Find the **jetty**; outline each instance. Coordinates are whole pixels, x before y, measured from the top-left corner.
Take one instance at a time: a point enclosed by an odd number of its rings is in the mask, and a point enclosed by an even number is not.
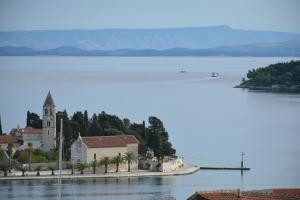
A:
[[[234,170],[245,171],[250,170],[250,168],[244,167],[200,167],[200,170]]]

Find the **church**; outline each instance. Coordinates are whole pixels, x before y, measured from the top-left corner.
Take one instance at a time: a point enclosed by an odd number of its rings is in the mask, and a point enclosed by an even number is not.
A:
[[[56,148],[56,111],[54,102],[51,94],[49,90],[43,106],[42,128],[40,129],[29,127],[22,128],[18,127],[12,129],[9,135],[0,136],[0,146],[3,150],[7,148],[8,143],[14,144],[14,148],[17,150],[27,149],[30,142],[33,149],[40,149],[45,152],[49,152]]]

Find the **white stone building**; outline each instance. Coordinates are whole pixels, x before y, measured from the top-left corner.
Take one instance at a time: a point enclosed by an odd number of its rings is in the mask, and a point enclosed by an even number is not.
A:
[[[162,161],[158,161],[157,158],[154,157],[150,159],[148,158],[149,159],[140,160],[140,165],[142,169],[150,170],[154,171],[169,172],[174,171],[184,166],[183,157],[177,156],[173,156],[175,157],[165,157]]]
[[[79,135],[77,139],[71,146],[71,161],[75,163],[88,163],[92,162],[95,157],[98,161],[102,158],[107,157],[112,158],[119,155],[119,154],[124,155],[128,152],[132,152],[137,159],[138,155],[138,147],[139,141],[132,135],[105,136],[98,136],[82,137]],[[131,169],[137,169],[137,162],[131,163]]]

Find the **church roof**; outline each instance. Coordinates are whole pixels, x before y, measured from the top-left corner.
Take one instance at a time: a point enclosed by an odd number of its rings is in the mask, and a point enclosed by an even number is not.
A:
[[[81,137],[82,140],[85,145],[89,148],[98,148],[117,147],[125,147],[129,144],[137,144],[139,143],[135,136],[131,135],[119,135],[117,136],[97,136],[85,137]]]
[[[1,135],[0,138],[0,144],[17,143],[17,137],[12,135]]]
[[[55,106],[53,99],[51,95],[50,91],[49,91],[44,103],[44,107],[47,106]]]

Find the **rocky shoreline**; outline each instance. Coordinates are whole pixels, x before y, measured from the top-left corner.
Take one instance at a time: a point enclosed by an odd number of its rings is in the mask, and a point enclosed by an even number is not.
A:
[[[265,86],[261,86],[247,85],[236,85],[238,86],[234,86],[234,88],[239,88],[253,90],[268,91],[273,92],[290,93],[300,93],[300,87],[298,86],[291,86],[291,87],[275,85],[277,86],[268,86],[270,87]]]

